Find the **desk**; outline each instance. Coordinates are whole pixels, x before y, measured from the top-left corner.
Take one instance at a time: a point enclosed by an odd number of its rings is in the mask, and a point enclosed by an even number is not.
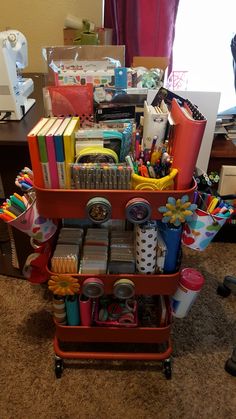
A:
[[[214,139],[212,145],[212,146],[209,163],[208,166],[208,173],[212,172],[210,171],[215,171],[220,172],[221,166],[224,165],[236,165],[236,147],[230,140],[226,140],[223,135],[217,135]]]
[[[34,74],[26,74],[23,76],[32,78],[34,82],[34,91],[31,96],[36,99],[36,103],[33,106],[27,113],[21,121],[10,121],[0,124],[0,174],[2,178],[3,187],[6,198],[15,191],[15,178],[20,169],[27,165],[31,167],[27,141],[27,135],[37,122],[44,115],[44,111],[42,89],[44,85],[44,75],[39,73]]]
[[[9,197],[13,193],[17,191],[15,184],[15,179],[20,169],[26,166],[32,167],[31,166],[27,140],[27,135],[34,126],[44,114],[43,98],[42,89],[43,88],[45,79],[44,74],[38,73],[28,73],[23,75],[26,77],[32,78],[34,82],[34,91],[31,96],[37,100],[21,121],[10,121],[0,124],[0,171],[5,197]],[[19,277],[25,261],[29,253],[32,253],[32,247],[30,246],[28,236],[13,228],[12,230],[14,238],[20,268]],[[11,275],[10,271],[4,268],[4,263],[0,263],[0,273]],[[15,269],[11,272],[15,277]]]

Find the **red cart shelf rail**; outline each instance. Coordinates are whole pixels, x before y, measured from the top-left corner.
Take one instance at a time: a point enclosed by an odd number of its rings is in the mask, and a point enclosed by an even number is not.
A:
[[[152,208],[151,219],[158,219],[162,218],[162,214],[158,211],[158,207],[166,204],[168,197],[172,196],[177,199],[187,194],[190,200],[192,199],[194,191],[196,188],[196,183],[194,180],[191,186],[188,190],[169,190],[159,191],[137,190],[81,190],[59,189],[46,189],[35,187],[37,203],[37,207],[40,214],[45,217],[56,218],[86,218],[86,204],[91,198],[99,196],[107,199],[111,203],[112,209],[112,219],[122,219],[126,218],[125,212],[125,208],[128,201],[134,198],[144,198],[149,202]]]

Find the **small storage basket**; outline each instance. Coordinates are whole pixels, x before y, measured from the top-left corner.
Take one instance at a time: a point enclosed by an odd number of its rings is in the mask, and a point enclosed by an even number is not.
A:
[[[152,178],[148,178],[135,174],[132,175],[132,189],[139,190],[173,190],[174,188],[174,179],[178,172],[178,170],[173,168],[172,170],[171,168],[170,174],[162,178],[158,179]]]

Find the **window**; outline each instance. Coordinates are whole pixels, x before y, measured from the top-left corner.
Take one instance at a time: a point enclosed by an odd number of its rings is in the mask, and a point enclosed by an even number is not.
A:
[[[221,98],[219,108],[220,112],[236,105],[236,94],[234,88],[233,62],[230,45],[233,37],[236,31],[236,0],[228,0],[224,2],[220,0],[180,0],[179,5],[176,23],[175,34],[175,39],[173,49],[173,71],[187,71],[186,76],[186,83],[178,90],[211,91],[216,91],[221,92]]]

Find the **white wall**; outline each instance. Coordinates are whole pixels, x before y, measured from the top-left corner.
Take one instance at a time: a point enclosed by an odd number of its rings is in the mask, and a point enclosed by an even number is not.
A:
[[[68,13],[79,18],[86,18],[94,22],[97,26],[101,26],[103,19],[102,14],[103,6],[103,0],[14,0],[6,1],[2,0],[2,5],[0,15],[0,32],[9,29],[17,29],[25,35],[28,42],[28,59],[29,63],[26,72],[40,72],[45,71],[45,67],[41,52],[42,46],[63,45],[63,32],[64,22]]]
[[[175,34],[175,38],[173,50],[173,70],[178,71],[188,71],[188,77],[187,90],[194,91],[204,91],[221,92],[219,111],[223,111],[231,107],[235,106],[236,98],[234,84],[233,62],[230,45],[233,37],[236,32],[236,25],[235,21],[236,11],[236,0],[227,0],[223,2],[219,0],[180,0],[176,23]],[[180,87],[183,91],[186,87]]]

